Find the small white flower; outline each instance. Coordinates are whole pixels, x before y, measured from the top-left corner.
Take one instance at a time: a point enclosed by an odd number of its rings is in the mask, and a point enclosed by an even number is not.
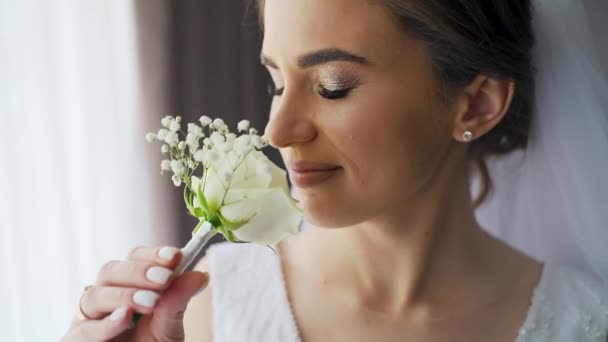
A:
[[[195,135],[196,134],[189,133],[186,137],[186,144],[188,145],[191,152],[197,150],[199,146],[199,136]]]
[[[265,142],[261,137],[257,135],[253,135],[251,139],[252,139],[252,142],[256,149],[261,149],[266,146]]]
[[[172,175],[172,180],[175,186],[178,187],[180,186],[182,182],[181,177],[180,177],[176,175],[174,175],[173,177]]]
[[[168,132],[164,140],[168,145],[172,147],[177,146],[177,145],[179,142],[179,138],[177,133],[175,132]]]
[[[203,131],[201,127],[195,124],[191,123],[189,123],[188,126],[188,133],[192,135],[200,137],[205,135],[204,134]]]
[[[185,171],[185,167],[183,163],[180,161],[176,160],[172,160],[170,163],[170,168],[173,173],[177,176],[181,176]]]
[[[195,152],[193,156],[193,159],[198,162],[204,162],[205,160],[206,150],[204,149],[200,149]]]
[[[183,150],[185,149],[186,145],[187,144],[183,141],[180,141],[178,144],[178,149]]]
[[[236,140],[238,145],[240,145],[247,146],[251,144],[251,137],[248,135],[241,135],[243,136],[239,136]]]
[[[157,134],[157,139],[163,141],[164,141],[166,137],[169,132],[168,130],[163,128],[164,129],[160,129]]]
[[[170,160],[162,160],[161,163],[161,170],[164,171],[170,171],[171,169],[171,164]]]
[[[161,121],[161,125],[164,127],[169,128],[170,125],[173,120],[174,119],[170,116],[165,116]]]
[[[164,154],[169,152],[169,146],[165,144],[164,143],[161,147],[161,152]]]
[[[154,142],[154,141],[156,138],[156,134],[152,133],[147,133],[145,137],[146,141],[150,143]]]
[[[217,119],[213,120],[213,125],[214,127],[219,129],[221,127],[225,126],[225,124],[223,120],[219,118],[215,118]]]
[[[180,130],[181,126],[179,122],[177,121],[172,121],[170,124],[169,128],[172,132],[176,132]]]
[[[206,147],[210,148],[212,143],[210,139],[211,138],[205,138],[203,141],[203,145]]]
[[[250,146],[251,145],[235,144],[234,147],[235,152],[242,157],[249,153],[252,149]]]
[[[181,116],[176,116],[175,121],[179,123],[183,120],[182,119]]]
[[[208,163],[215,163],[219,161],[220,159],[220,154],[216,151],[214,150],[210,150],[207,154],[207,159]]]
[[[258,134],[258,133],[257,129],[253,128],[251,128],[250,127],[249,132],[251,135],[255,135]]]
[[[238,123],[237,128],[239,132],[242,132],[247,131],[250,127],[250,121],[248,120],[242,120]]]
[[[218,144],[216,147],[222,152],[226,153],[230,152],[233,148],[233,144],[229,142],[225,142]]]
[[[237,138],[236,134],[232,133],[227,133],[225,137],[226,137],[226,141],[228,142],[232,142]]]
[[[213,132],[210,138],[212,142],[214,145],[218,145],[224,143],[225,141],[225,136],[218,132]]]
[[[205,115],[202,115],[199,120],[202,126],[205,127],[211,124],[212,123],[212,119],[209,117]]]

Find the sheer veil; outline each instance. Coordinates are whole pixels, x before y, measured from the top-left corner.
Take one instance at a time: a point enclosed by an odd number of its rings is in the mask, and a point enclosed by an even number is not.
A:
[[[477,209],[477,217],[482,226],[501,239],[543,261],[555,261],[567,264],[608,278],[608,2],[601,0],[535,0],[534,25],[537,43],[534,56],[537,69],[537,102],[528,148],[503,158],[490,160],[488,164],[496,189],[481,207]]]

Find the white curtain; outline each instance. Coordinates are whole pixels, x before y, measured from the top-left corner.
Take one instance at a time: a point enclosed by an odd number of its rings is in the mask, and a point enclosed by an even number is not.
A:
[[[133,2],[124,0],[83,1],[78,0],[0,0],[0,264],[0,339],[4,341],[57,341],[68,326],[83,286],[93,282],[98,268],[106,260],[124,257],[131,247],[141,244],[170,244],[175,242],[167,226],[172,219],[169,206],[164,205],[157,156],[157,146],[148,146],[144,139],[145,123],[153,121],[147,116],[161,113],[144,113],[142,107]]]

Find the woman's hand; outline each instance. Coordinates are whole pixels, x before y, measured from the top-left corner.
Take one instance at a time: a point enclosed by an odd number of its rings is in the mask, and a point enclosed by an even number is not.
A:
[[[179,249],[171,247],[139,247],[132,250],[126,260],[108,262],[100,269],[95,285],[86,290],[80,301],[81,312],[90,319],[75,317],[62,342],[83,341],[147,341],[170,342],[184,340],[183,313],[191,298],[207,285],[209,279],[207,273],[195,272],[186,272],[178,277],[172,277],[172,271],[178,264],[181,258]],[[133,329],[128,329],[135,312],[145,314]]]

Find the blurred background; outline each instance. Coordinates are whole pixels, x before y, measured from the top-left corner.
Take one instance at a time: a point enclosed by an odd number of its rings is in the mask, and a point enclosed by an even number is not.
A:
[[[0,216],[0,255],[2,266],[0,281],[0,330],[3,341],[57,341],[67,329],[84,286],[94,282],[98,268],[107,260],[125,257],[131,248],[138,245],[184,245],[196,222],[186,214],[180,191],[173,186],[168,176],[160,176],[160,145],[145,143],[144,133],[157,130],[164,115],[181,115],[186,122],[195,121],[203,114],[222,118],[234,129],[239,120],[247,118],[260,130],[264,128],[270,101],[267,89],[269,78],[259,62],[261,40],[253,1],[247,0],[55,0],[0,0]],[[276,154],[270,157],[280,163]]]

